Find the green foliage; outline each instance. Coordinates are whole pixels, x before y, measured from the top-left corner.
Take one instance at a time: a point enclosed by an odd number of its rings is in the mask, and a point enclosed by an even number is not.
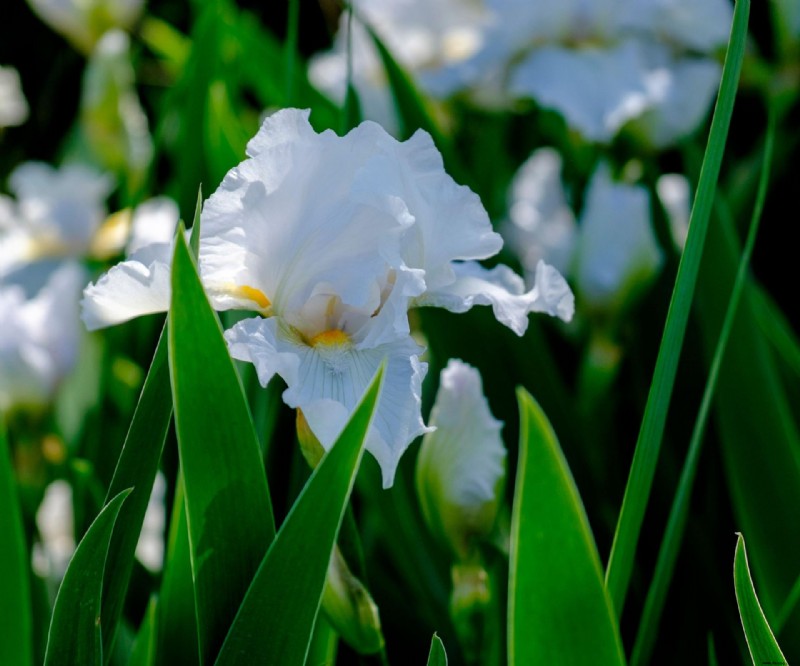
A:
[[[444,645],[438,635],[434,634],[431,641],[431,645],[427,663],[428,666],[447,666],[448,662]]]
[[[255,571],[275,534],[270,500],[256,436],[241,384],[227,350],[219,323],[205,295],[183,235],[179,230],[173,259],[172,302],[169,318],[169,356],[176,427],[185,484],[187,520],[190,540],[201,658],[206,664],[214,659]]]
[[[383,375],[381,366],[334,446],[323,458],[295,503],[262,562],[221,649],[217,664],[249,664],[256,653],[266,663],[303,666],[306,657],[332,550],[357,473],[367,433],[377,402]]]
[[[604,587],[601,564],[581,499],[555,434],[540,407],[524,389],[519,389],[518,396],[521,418],[520,449],[512,519],[509,585],[508,638],[509,663],[513,666],[528,664],[624,664],[625,660],[617,625],[608,593]],[[576,640],[575,623],[580,624],[580,640]]]
[[[750,652],[754,665],[767,664],[788,664],[773,634],[761,608],[753,583],[749,568],[743,534],[738,534],[734,563],[734,581],[737,601],[742,623]]]
[[[745,50],[750,3],[746,0],[739,0],[736,4],[728,51],[697,192],[690,216],[689,231],[680,263],[647,402],[606,572],[606,583],[618,616],[622,613],[640,531],[651,489],[674,383],[708,228]]]
[[[28,551],[24,538],[20,508],[15,481],[11,464],[3,417],[0,412],[0,508],[0,577],[0,587],[3,591],[3,601],[0,605],[0,663],[28,666],[33,664],[32,643],[32,618],[28,566]]]
[[[101,624],[101,606],[103,575],[113,529],[123,503],[132,490],[127,489],[115,496],[103,509],[94,521],[78,546],[65,574],[56,599],[51,620],[46,653],[44,662],[46,666],[81,664],[100,666],[104,663]]]

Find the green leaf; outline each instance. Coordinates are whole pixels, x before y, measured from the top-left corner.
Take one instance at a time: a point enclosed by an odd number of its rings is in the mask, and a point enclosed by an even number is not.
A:
[[[359,466],[365,440],[380,391],[383,370],[381,366],[344,429],[332,448],[320,462],[295,503],[272,544],[258,571],[220,652],[217,665],[250,664],[255,654],[262,663],[286,666],[302,666],[310,643],[330,557]]]
[[[734,584],[738,607],[748,646],[754,665],[759,666],[763,664],[788,664],[773,634],[761,608],[750,573],[744,539],[742,534],[738,534],[734,562]]]
[[[735,280],[714,354],[700,407],[661,545],[653,578],[646,600],[631,658],[631,664],[649,663],[652,649],[657,633],[664,604],[682,541],[689,508],[691,492],[700,458],[708,418],[720,371],[743,291],[747,281],[749,264],[755,244],[767,191],[774,144],[775,130],[774,114],[770,113],[761,173],[758,191],[746,243],[740,259]]]
[[[213,660],[258,566],[274,535],[274,522],[267,484],[256,435],[243,390],[222,334],[219,322],[206,297],[182,230],[177,234],[172,269],[172,303],[168,322],[170,368],[180,459],[184,477],[201,660],[206,664]]]
[[[0,664],[16,664],[27,666],[33,664],[32,644],[33,634],[28,552],[23,531],[21,511],[2,414],[0,414],[0,508],[0,583],[2,601],[0,605]]]
[[[132,492],[120,511],[119,527],[114,531],[109,547],[103,585],[102,617],[104,654],[110,655],[130,579],[136,548],[172,413],[172,405],[167,358],[167,337],[163,329],[105,500],[106,505],[125,488],[132,488]]]
[[[48,666],[79,664],[89,666],[103,664],[103,653],[100,618],[103,576],[113,529],[123,503],[132,490],[127,489],[115,496],[103,509],[91,525],[79,544],[67,568],[56,598],[51,620],[44,664]]]
[[[582,664],[603,666],[624,663],[624,655],[616,621],[608,593],[603,583],[602,567],[581,499],[552,427],[538,404],[524,389],[517,389],[521,416],[520,451],[512,517],[509,584],[508,639],[509,665],[514,666],[533,664]]]
[[[707,231],[745,50],[750,2],[746,0],[738,0],[735,7],[730,41],[723,70],[721,84],[702,167],[696,196],[691,212],[688,236],[681,258],[643,419],[636,446],[606,573],[606,581],[617,616],[621,616],[634,562],[635,553],[658,459],[666,418],[684,338]]]
[[[443,644],[438,635],[434,633],[431,643],[427,664],[429,666],[447,666],[448,662],[446,652]]]
[[[150,666],[155,663],[155,653],[157,641],[157,602],[155,598],[151,598],[140,627],[135,639],[127,666]]]
[[[197,622],[195,614],[195,598],[192,582],[191,561],[182,474],[179,473],[175,492],[162,581],[159,591],[156,663],[165,666],[181,663],[192,664],[199,664]]]

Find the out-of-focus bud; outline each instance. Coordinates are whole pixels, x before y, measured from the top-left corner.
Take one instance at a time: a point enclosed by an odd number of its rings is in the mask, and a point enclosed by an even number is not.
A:
[[[28,117],[29,109],[22,91],[18,72],[13,67],[0,67],[0,128],[19,125],[23,123]]]
[[[494,525],[498,504],[499,490],[504,479],[506,452],[500,436],[502,424],[493,417],[483,394],[480,373],[474,368],[454,358],[442,372],[440,385],[429,423],[438,429],[425,435],[417,461],[416,484],[424,516],[432,532],[449,546],[462,562],[473,561],[476,543],[490,534]]]
[[[81,106],[81,126],[83,134],[91,151],[104,167],[117,173],[125,173],[131,182],[128,187],[135,187],[146,171],[152,158],[153,148],[146,116],[139,101],[134,84],[135,76],[130,57],[130,41],[127,34],[119,30],[114,30],[103,36],[92,53],[84,76]]]
[[[378,609],[367,589],[351,572],[337,545],[332,553],[322,598],[322,608],[331,624],[337,632],[353,649],[362,654],[372,654],[377,652],[383,647],[384,643]]]
[[[45,23],[61,34],[79,50],[86,54],[90,53],[96,44],[107,31],[116,28],[128,30],[140,16],[145,0],[28,0],[31,7]]]

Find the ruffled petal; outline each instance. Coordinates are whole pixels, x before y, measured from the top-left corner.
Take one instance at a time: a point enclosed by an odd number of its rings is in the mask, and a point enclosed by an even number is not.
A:
[[[170,283],[171,243],[157,243],[145,247],[130,255],[129,259],[114,266],[96,282],[86,287],[81,304],[82,312],[81,316],[88,330],[94,330],[121,323],[142,315],[164,312],[169,309],[171,289]]]
[[[391,487],[398,461],[406,448],[417,436],[427,431],[421,416],[421,385],[427,370],[427,364],[420,362],[418,356],[423,350],[409,337],[372,348],[360,349],[350,344],[310,346],[294,331],[274,318],[265,319],[255,318],[239,322],[225,334],[232,356],[255,365],[261,383],[265,386],[275,374],[281,376],[288,386],[282,397],[290,407],[301,409],[311,429],[327,450],[334,443],[382,361],[387,360],[384,382],[374,419],[368,435],[366,446],[381,466],[384,487]]]
[[[526,292],[523,279],[503,264],[488,270],[476,262],[466,262],[454,265],[456,278],[453,283],[437,291],[427,292],[416,301],[416,305],[442,307],[454,313],[465,312],[475,305],[491,305],[496,318],[519,335],[523,335],[528,325],[527,315],[532,312],[541,312],[556,316],[565,321],[570,321],[574,313],[574,297],[565,279],[556,269],[541,260],[536,267],[534,288]]]

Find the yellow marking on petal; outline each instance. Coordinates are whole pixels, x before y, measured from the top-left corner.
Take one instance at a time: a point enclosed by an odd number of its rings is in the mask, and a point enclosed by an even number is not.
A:
[[[132,223],[132,212],[130,208],[126,208],[109,216],[93,236],[89,251],[92,257],[101,260],[107,260],[121,252],[130,234]]]
[[[261,312],[265,314],[268,312],[271,306],[271,302],[267,296],[259,289],[245,285],[241,286],[232,286],[229,290],[230,295],[234,297],[246,299],[256,303],[259,307]]]
[[[316,347],[321,345],[327,347],[338,346],[342,346],[350,344],[350,337],[344,331],[337,329],[330,329],[316,335],[309,342],[310,346]]]

